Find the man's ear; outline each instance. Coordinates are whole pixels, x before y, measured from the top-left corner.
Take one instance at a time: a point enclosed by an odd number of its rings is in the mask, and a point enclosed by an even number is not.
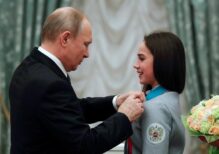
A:
[[[61,46],[66,46],[71,36],[71,32],[69,31],[65,31],[61,33],[60,36],[60,40]]]

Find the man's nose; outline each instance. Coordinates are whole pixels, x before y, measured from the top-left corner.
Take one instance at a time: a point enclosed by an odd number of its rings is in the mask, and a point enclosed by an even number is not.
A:
[[[87,49],[85,49],[84,56],[84,58],[88,58],[89,56],[89,50]]]

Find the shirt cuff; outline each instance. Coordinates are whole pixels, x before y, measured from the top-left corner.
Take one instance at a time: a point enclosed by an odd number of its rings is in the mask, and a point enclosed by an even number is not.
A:
[[[116,96],[118,95],[114,96],[113,101],[112,99],[113,107],[116,109],[114,110],[118,110],[118,108],[116,102],[118,96]]]

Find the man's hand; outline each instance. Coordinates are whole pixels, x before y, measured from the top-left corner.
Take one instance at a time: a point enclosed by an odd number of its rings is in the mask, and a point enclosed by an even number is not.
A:
[[[144,109],[143,101],[138,97],[137,96],[139,95],[133,95],[135,94],[131,95],[130,95],[120,106],[118,110],[118,112],[124,113],[128,118],[130,122],[133,122],[134,121],[143,113]]]
[[[145,96],[143,92],[139,91],[130,91],[132,92],[125,93],[117,96],[116,103],[117,107],[119,108],[122,103],[131,95],[133,95],[137,98],[139,98],[143,103],[145,100]]]

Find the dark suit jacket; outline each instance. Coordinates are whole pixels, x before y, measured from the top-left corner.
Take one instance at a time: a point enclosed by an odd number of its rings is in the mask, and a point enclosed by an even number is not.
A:
[[[128,119],[124,114],[116,112],[112,104],[112,100],[113,96],[103,97],[78,99],[70,83],[65,76],[54,62],[34,48],[31,54],[19,65],[14,74],[10,85],[9,94],[11,109],[11,154],[93,154],[97,154],[102,153],[112,148],[124,140],[132,134],[132,130],[131,125]],[[92,129],[87,124],[93,122],[105,120],[103,123]]]

